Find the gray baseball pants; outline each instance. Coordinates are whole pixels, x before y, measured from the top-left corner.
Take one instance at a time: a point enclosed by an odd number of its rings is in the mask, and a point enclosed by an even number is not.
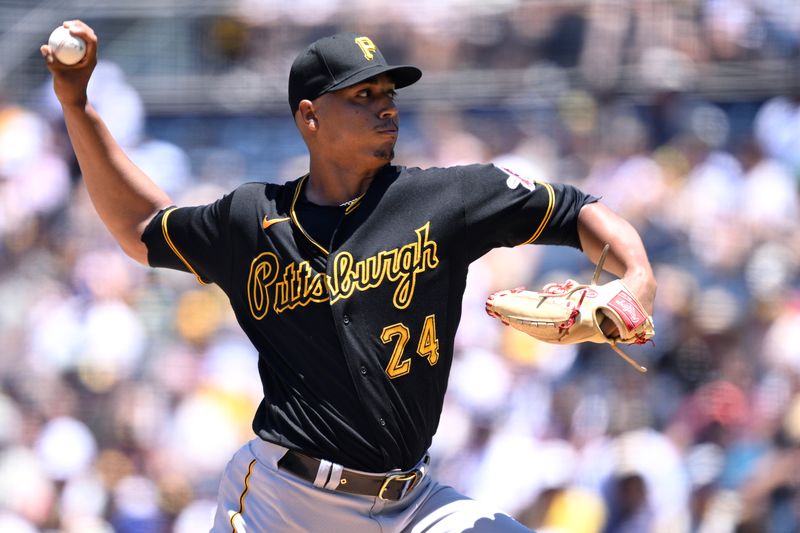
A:
[[[277,462],[288,451],[284,447],[255,438],[241,448],[233,457],[225,469],[220,484],[217,510],[211,533],[287,533],[291,532],[320,533],[437,533],[469,531],[473,533],[504,532],[527,532],[531,531],[507,515],[466,497],[450,487],[440,484],[427,475],[399,501],[386,501],[373,496],[354,495],[320,488],[288,472],[278,469]]]

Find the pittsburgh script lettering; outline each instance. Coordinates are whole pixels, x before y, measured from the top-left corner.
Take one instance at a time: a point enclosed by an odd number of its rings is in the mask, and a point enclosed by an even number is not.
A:
[[[252,316],[258,320],[263,319],[271,309],[277,313],[314,303],[329,301],[333,303],[351,297],[355,291],[366,291],[387,282],[396,283],[392,304],[399,309],[407,308],[413,297],[417,275],[438,266],[437,243],[429,238],[429,222],[415,231],[416,240],[401,247],[387,250],[358,261],[348,252],[341,252],[332,259],[331,275],[314,271],[307,261],[299,263],[293,262],[281,267],[278,257],[273,252],[263,252],[252,261],[248,281],[248,299]]]

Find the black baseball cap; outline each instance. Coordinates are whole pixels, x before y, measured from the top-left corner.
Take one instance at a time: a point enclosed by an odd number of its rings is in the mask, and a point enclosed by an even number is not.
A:
[[[312,100],[326,93],[354,85],[374,76],[385,73],[391,75],[397,89],[413,84],[421,78],[422,72],[416,67],[408,65],[390,66],[370,38],[351,32],[346,32],[323,38],[316,41],[299,54],[292,64],[289,77],[289,103],[293,115],[298,108],[300,101],[304,99]]]

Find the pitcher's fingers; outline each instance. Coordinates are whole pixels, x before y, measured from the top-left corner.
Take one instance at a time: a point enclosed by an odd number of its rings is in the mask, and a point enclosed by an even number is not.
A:
[[[64,27],[68,29],[72,34],[90,40],[96,40],[96,34],[92,28],[82,21],[77,19],[63,22]]]
[[[97,37],[93,29],[82,21],[77,19],[63,22],[64,27],[74,36],[79,37],[86,43],[86,53],[84,57],[77,65],[82,65],[96,56],[97,44]]]
[[[601,329],[606,337],[611,338],[617,338],[620,336],[620,332],[612,320],[605,315],[600,324]]]
[[[40,51],[42,55],[46,60],[48,63],[52,64],[54,61],[54,57],[50,48],[49,45],[43,45],[41,46],[40,47]]]

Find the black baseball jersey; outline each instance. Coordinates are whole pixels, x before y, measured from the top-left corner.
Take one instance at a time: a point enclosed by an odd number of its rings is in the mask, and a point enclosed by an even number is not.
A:
[[[303,201],[306,176],[285,184],[248,183],[210,205],[164,209],[149,225],[143,235],[150,265],[193,272],[202,283],[216,283],[227,294],[240,325],[259,352],[258,367],[265,394],[253,421],[253,430],[264,439],[360,470],[377,471],[414,467],[429,446],[440,418],[469,264],[494,247],[538,243],[578,246],[577,215],[583,204],[596,200],[571,186],[530,181],[492,165],[421,169],[387,165],[376,175],[365,194],[345,207],[321,207]]]

